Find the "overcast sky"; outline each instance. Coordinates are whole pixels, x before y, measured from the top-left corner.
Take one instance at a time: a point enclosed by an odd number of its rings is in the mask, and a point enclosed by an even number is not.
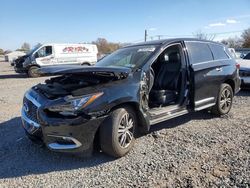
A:
[[[150,0],[52,0],[44,0],[40,1],[32,0],[2,0],[0,14],[0,48],[9,49],[13,50],[19,48],[23,42],[29,42],[33,47],[36,43],[55,42],[64,42],[69,43],[90,42],[95,40],[99,37],[103,37],[110,41],[119,42],[139,42],[143,40],[144,34],[144,29],[148,30],[149,39],[156,39],[158,35],[166,35],[163,37],[192,37],[192,34],[200,30],[207,33],[217,33],[215,40],[219,40],[231,36],[239,35],[242,31],[250,26],[250,0]]]

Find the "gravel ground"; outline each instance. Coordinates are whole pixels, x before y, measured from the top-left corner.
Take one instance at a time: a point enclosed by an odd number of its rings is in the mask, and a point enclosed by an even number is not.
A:
[[[15,74],[12,67],[7,63],[0,61],[0,135],[1,139],[0,146],[0,187],[136,187],[240,187],[250,187],[250,91],[241,91],[234,99],[234,104],[230,113],[226,116],[219,118],[204,112],[198,112],[187,115],[156,125],[151,129],[150,133],[137,139],[135,146],[132,151],[125,157],[118,159],[114,159],[102,153],[96,153],[90,158],[81,158],[58,153],[54,153],[45,148],[40,148],[36,145],[30,142],[25,136],[21,126],[20,113],[22,99],[24,92],[34,84],[44,81],[45,78],[30,79],[22,75]]]

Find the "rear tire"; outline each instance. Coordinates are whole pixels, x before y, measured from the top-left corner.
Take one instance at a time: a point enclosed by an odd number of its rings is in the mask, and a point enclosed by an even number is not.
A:
[[[134,137],[137,124],[137,120],[136,115],[133,109],[127,106],[116,109],[110,115],[102,124],[100,128],[100,144],[102,151],[103,151],[108,154],[115,157],[121,157],[125,155],[131,150],[133,146],[135,141],[135,137]]]
[[[211,112],[216,115],[220,115],[219,116],[227,114],[231,110],[233,97],[233,92],[232,87],[228,84],[225,83],[220,86],[220,88],[219,93],[217,98],[216,105],[212,107]]]
[[[34,78],[41,76],[37,73],[37,71],[39,67],[35,66],[31,66],[28,70],[28,76]]]

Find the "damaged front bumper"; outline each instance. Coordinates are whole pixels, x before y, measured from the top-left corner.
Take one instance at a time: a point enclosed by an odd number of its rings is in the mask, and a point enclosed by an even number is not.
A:
[[[27,71],[27,68],[19,67],[14,66],[14,69],[16,73],[27,73],[28,69]]]
[[[22,110],[22,121],[25,131],[30,139],[37,142],[45,144],[49,149],[53,151],[73,153],[79,153],[87,151],[92,151],[95,135],[100,125],[106,116],[104,116],[97,118],[87,119],[81,116],[73,118],[56,118],[48,117],[43,111],[39,102],[29,93],[26,93]]]

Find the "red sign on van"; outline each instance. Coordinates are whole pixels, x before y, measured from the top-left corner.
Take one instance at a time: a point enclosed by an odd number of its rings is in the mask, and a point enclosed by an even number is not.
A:
[[[80,46],[78,47],[65,47],[63,50],[64,53],[84,53],[89,51],[89,49],[85,47]]]

